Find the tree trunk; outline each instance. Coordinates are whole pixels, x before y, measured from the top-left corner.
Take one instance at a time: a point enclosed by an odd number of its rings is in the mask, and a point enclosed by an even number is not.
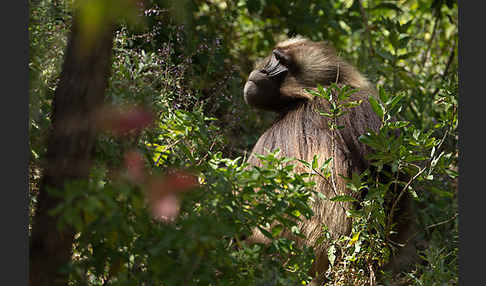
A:
[[[68,226],[61,230],[57,228],[58,216],[49,216],[49,211],[56,207],[63,200],[48,193],[47,187],[63,191],[65,183],[71,180],[88,178],[90,166],[90,160],[96,133],[94,113],[103,103],[105,90],[107,86],[110,73],[114,31],[113,25],[106,24],[88,41],[91,45],[86,45],[86,39],[79,29],[79,24],[75,15],[73,22],[59,83],[55,92],[53,104],[52,125],[47,145],[46,166],[40,186],[37,210],[35,215],[30,243],[30,268],[29,273],[30,285],[42,286],[47,285],[67,285],[68,276],[58,271],[70,262],[72,251],[72,246],[75,233],[73,228]]]

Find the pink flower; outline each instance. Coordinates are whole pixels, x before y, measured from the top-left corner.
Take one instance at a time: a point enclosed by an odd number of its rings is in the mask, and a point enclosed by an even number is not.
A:
[[[155,219],[167,222],[173,221],[179,213],[180,209],[180,200],[175,194],[171,193],[161,197],[155,201],[151,205],[151,212]]]
[[[146,176],[146,174],[143,155],[138,151],[133,149],[126,152],[125,151],[124,158],[124,163],[126,170],[127,168],[128,177],[130,180],[134,182],[139,183],[143,182]]]
[[[123,135],[131,131],[139,132],[148,126],[154,121],[154,117],[153,113],[146,109],[139,107],[104,107],[98,114],[98,126],[101,130],[105,131],[109,131],[113,132],[118,135]]]
[[[178,194],[190,190],[198,185],[197,177],[189,172],[179,170],[171,172],[165,177],[154,176],[150,178],[146,186],[148,203],[149,203],[150,210],[155,219],[161,220],[166,222],[174,220],[178,215],[180,208],[180,200]]]

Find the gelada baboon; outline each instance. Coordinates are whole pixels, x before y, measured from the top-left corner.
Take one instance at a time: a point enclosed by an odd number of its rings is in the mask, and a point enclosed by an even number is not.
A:
[[[335,189],[329,181],[317,176],[313,177],[317,190],[329,198],[344,194],[356,197],[357,193],[347,190],[345,181],[340,175],[351,177],[353,172],[360,174],[369,166],[364,156],[371,151],[367,146],[359,141],[358,137],[370,130],[377,131],[382,124],[368,102],[368,96],[374,94],[374,89],[364,76],[359,73],[355,67],[338,57],[333,48],[324,42],[314,42],[301,37],[295,37],[277,44],[271,55],[259,62],[251,73],[244,87],[244,98],[247,103],[256,108],[276,112],[280,115],[276,121],[258,140],[248,160],[251,165],[259,166],[260,162],[254,154],[264,154],[279,148],[282,156],[301,159],[311,163],[314,155],[319,155],[319,166],[328,158],[333,157]],[[351,219],[345,215],[345,210],[351,207],[350,203],[333,202],[316,198],[313,208],[315,214],[311,219],[301,222],[300,229],[307,239],[298,241],[314,248],[316,259],[311,269],[312,275],[325,272],[328,266],[327,247],[326,243],[316,243],[322,234],[322,223],[327,226],[332,238],[349,234],[351,229]],[[350,97],[351,101],[362,100],[362,104],[348,110],[337,122],[345,127],[335,132],[334,149],[332,147],[331,132],[326,119],[315,110],[329,110],[329,104],[325,99],[312,97],[305,89],[315,89],[318,84],[327,87],[332,83],[346,85],[358,90]],[[248,240],[252,242],[265,242],[268,240],[257,230]],[[310,172],[304,165],[296,165],[296,172]],[[320,283],[315,278],[313,284]]]

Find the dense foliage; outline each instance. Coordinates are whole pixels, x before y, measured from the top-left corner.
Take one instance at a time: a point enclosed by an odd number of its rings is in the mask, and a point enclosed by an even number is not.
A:
[[[279,158],[278,152],[261,157],[263,168],[248,168],[245,158],[258,137],[273,120],[275,115],[251,110],[242,99],[243,84],[255,60],[264,55],[281,39],[299,34],[313,39],[330,41],[341,55],[357,66],[377,87],[379,96],[369,101],[384,123],[380,131],[363,135],[360,140],[373,148],[372,169],[349,178],[348,188],[356,192],[366,192],[366,196],[349,214],[353,219],[352,234],[331,242],[329,253],[328,285],[368,285],[376,279],[398,281],[406,285],[457,285],[457,275],[457,164],[458,44],[457,3],[446,0],[405,0],[396,2],[376,0],[320,0],[292,1],[270,0],[198,0],[168,1],[146,0],[136,13],[119,12],[110,82],[106,95],[106,110],[96,143],[90,180],[71,181],[63,190],[49,190],[63,201],[51,213],[62,215],[58,227],[73,226],[76,232],[72,262],[62,270],[69,272],[71,285],[295,285],[309,281],[308,271],[312,261],[312,251],[280,236],[284,231],[300,235],[296,225],[299,219],[310,217],[314,191],[309,176],[330,176],[331,159],[322,167],[308,161],[309,173],[293,174],[293,158]],[[34,216],[39,182],[44,167],[46,142],[50,127],[51,104],[60,71],[74,8],[71,1],[30,0],[30,106],[30,215]],[[398,246],[389,239],[394,230],[391,220],[397,203],[405,193],[412,194],[416,202],[418,230],[414,236],[425,242],[420,253],[422,261],[400,274],[382,273],[381,268]],[[334,98],[321,89],[317,94],[332,102],[333,109],[321,113],[325,117],[336,119],[354,105],[341,104],[347,91],[334,87],[343,96]],[[257,227],[272,241],[269,245],[245,245],[242,241]],[[86,2],[103,2],[105,8],[115,6],[117,2],[99,0]],[[338,203],[353,199],[349,197],[327,198]],[[331,239],[323,225],[322,240]],[[140,17],[142,24],[134,25],[132,17]],[[387,192],[391,187],[398,191],[393,197]]]

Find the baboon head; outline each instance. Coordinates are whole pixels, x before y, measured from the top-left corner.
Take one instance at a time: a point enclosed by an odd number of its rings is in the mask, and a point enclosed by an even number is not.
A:
[[[315,88],[318,84],[326,86],[333,82],[344,84],[362,90],[371,88],[367,80],[352,66],[338,57],[334,49],[329,45],[323,42],[313,42],[300,36],[280,43],[276,46],[268,57],[256,63],[255,68],[249,76],[244,88],[244,98],[248,104],[263,110],[280,111],[285,110],[295,104],[312,98],[306,90]]]

